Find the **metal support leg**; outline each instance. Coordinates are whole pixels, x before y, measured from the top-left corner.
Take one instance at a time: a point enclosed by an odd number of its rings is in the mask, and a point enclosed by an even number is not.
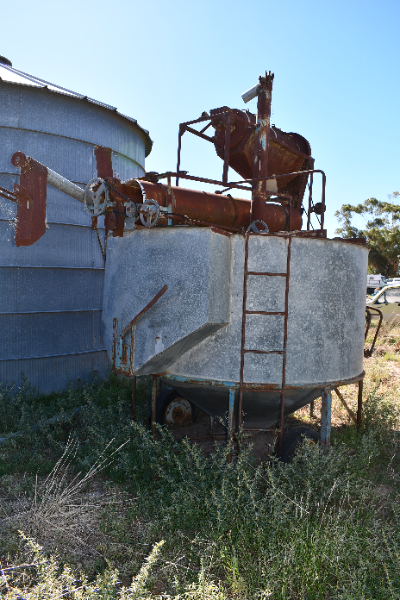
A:
[[[324,388],[322,394],[321,417],[321,444],[324,452],[327,453],[330,447],[331,427],[331,414],[332,396],[330,388]]]
[[[131,404],[132,410],[132,420],[135,421],[136,421],[136,376],[133,376],[132,379],[132,400]]]
[[[358,399],[357,420],[357,429],[359,429],[361,425],[362,418],[362,414],[363,394],[363,379],[361,379],[358,384],[359,389],[358,390]]]
[[[346,402],[344,398],[338,388],[335,388],[334,390],[338,397],[341,402],[347,411],[350,417],[357,423],[357,418],[353,411],[350,408]]]
[[[234,421],[235,415],[235,389],[229,388],[229,400],[228,423],[228,442],[230,446],[230,452],[228,456],[229,463],[232,459],[233,447]]]
[[[210,424],[211,438],[213,442],[214,440],[214,419],[211,415],[210,418]]]
[[[156,412],[157,398],[158,386],[157,375],[153,375],[152,384],[152,415],[151,420],[152,420],[151,424],[153,436],[154,439],[156,435],[156,430],[155,426],[156,422]]]
[[[310,403],[310,418],[313,418],[314,416],[314,401],[313,399]]]

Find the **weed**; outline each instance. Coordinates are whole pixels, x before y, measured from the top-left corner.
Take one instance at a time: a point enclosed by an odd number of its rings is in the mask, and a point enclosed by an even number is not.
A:
[[[400,459],[396,434],[399,410],[397,386],[393,384],[393,367],[384,358],[387,353],[398,354],[399,325],[385,324],[379,349],[385,351],[367,364],[363,425],[358,431],[348,420],[334,432],[332,452],[325,456],[318,446],[304,443],[291,464],[283,464],[275,459],[257,465],[250,445],[242,441],[243,449],[233,462],[228,461],[229,448],[217,445],[209,457],[187,439],[179,441],[166,429],[160,427],[155,440],[145,426],[148,416],[148,380],[142,381],[138,395],[139,423],[130,421],[130,382],[115,378],[49,397],[38,397],[26,384],[15,395],[4,389],[0,397],[1,437],[7,438],[0,446],[0,507],[4,518],[0,522],[1,594],[6,600],[20,598],[167,598],[192,600],[275,599],[393,599],[400,595],[400,514],[398,500]],[[41,543],[41,547],[19,536],[18,529]],[[346,390],[342,391],[354,411],[356,399]]]

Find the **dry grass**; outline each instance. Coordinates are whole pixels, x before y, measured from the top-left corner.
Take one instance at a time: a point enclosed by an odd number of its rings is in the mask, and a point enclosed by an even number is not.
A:
[[[334,444],[347,446],[342,454],[333,452],[327,459],[318,455],[318,449],[306,449],[305,457],[297,465],[279,466],[269,472],[265,464],[250,469],[244,459],[228,468],[222,457],[209,462],[186,442],[165,439],[155,442],[144,432],[137,434],[133,452],[120,464],[136,479],[138,495],[127,489],[128,475],[121,486],[112,482],[105,473],[107,466],[126,449],[104,452],[83,475],[76,471],[78,444],[70,441],[49,476],[32,478],[19,474],[0,476],[0,569],[26,561],[26,543],[18,534],[19,529],[43,546],[43,565],[50,554],[90,576],[104,572],[106,581],[108,564],[119,570],[119,581],[130,586],[154,543],[163,538],[167,540],[153,575],[146,571],[149,589],[164,596],[167,589],[173,598],[244,598],[241,590],[260,589],[260,582],[270,578],[272,587],[286,567],[285,582],[298,569],[292,585],[307,588],[311,570],[321,574],[336,560],[342,560],[340,576],[346,582],[347,564],[342,555],[347,552],[353,568],[358,568],[358,544],[362,544],[371,569],[381,561],[381,530],[397,533],[391,499],[400,491],[398,456],[369,462],[369,454],[380,451],[367,429],[373,418],[374,434],[379,435],[379,419],[381,414],[384,436],[397,425],[400,403],[398,388],[400,376],[400,323],[385,322],[378,341],[376,354],[364,361],[365,435],[357,433],[345,408],[334,394],[332,418]],[[7,574],[9,589],[23,589],[27,581],[37,584],[27,576],[29,569],[22,567]],[[349,580],[354,589],[350,597],[346,589],[334,596],[321,585],[314,598],[367,598],[357,591],[357,576]],[[320,401],[316,401],[313,420],[307,406],[296,412],[295,419],[316,424],[320,417]],[[340,390],[353,412],[357,410],[357,386],[345,386]],[[292,495],[294,505],[307,506],[305,521],[293,513],[287,521],[288,509],[286,499]],[[193,584],[193,577],[204,577],[204,564],[217,584]],[[400,560],[394,544],[387,564],[395,572]],[[264,506],[263,497],[275,477],[277,491]],[[115,594],[103,598],[125,597],[116,576],[112,575]],[[337,499],[322,491],[323,486],[331,486],[332,494],[339,483],[343,488]],[[291,590],[268,596],[265,588],[265,597],[295,599]],[[391,579],[379,598],[394,598]],[[261,560],[265,560],[253,584],[252,562],[256,567]],[[287,548],[280,558],[281,566],[274,564],[282,543]],[[349,464],[353,471],[346,483],[341,477]],[[364,496],[371,509],[365,507],[358,522],[358,505],[364,506]],[[269,512],[273,502],[278,519],[274,522]],[[151,598],[144,590],[130,597]],[[367,474],[370,479],[362,493],[355,488],[365,485]],[[338,542],[338,550],[331,549],[332,539]],[[309,549],[319,539],[314,555]],[[324,530],[323,522],[330,519],[332,523]],[[383,551],[393,542],[389,536]],[[373,326],[365,347],[371,342]],[[152,511],[145,513],[148,500]],[[330,560],[324,564],[324,551]],[[266,534],[266,522],[272,530]],[[297,559],[303,551],[304,561]],[[269,541],[275,534],[276,544]],[[129,466],[135,461],[135,471]],[[338,533],[332,533],[334,524]]]
[[[0,489],[7,490],[7,496],[0,498],[0,506],[2,513],[0,528],[2,536],[10,536],[16,538],[16,531],[23,531],[25,536],[38,542],[48,553],[57,554],[76,567],[86,570],[96,569],[99,560],[105,564],[112,552],[115,541],[103,531],[103,515],[107,512],[111,512],[115,515],[124,512],[133,500],[127,493],[102,481],[100,475],[118,449],[106,458],[100,457],[86,474],[76,473],[72,464],[77,448],[76,442],[69,441],[66,446],[64,453],[48,476],[44,478],[36,477],[33,488],[33,495],[22,492],[28,488],[26,477],[10,476],[3,477],[0,481]],[[0,552],[0,564],[8,561]],[[117,544],[120,553],[122,544]]]

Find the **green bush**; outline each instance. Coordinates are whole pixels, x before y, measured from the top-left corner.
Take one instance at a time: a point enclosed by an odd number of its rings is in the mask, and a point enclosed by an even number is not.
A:
[[[0,446],[0,487],[9,485],[13,475],[31,472],[31,479],[25,479],[25,497],[30,497],[30,507],[17,522],[22,531],[35,506],[44,506],[43,497],[53,499],[45,519],[58,519],[51,506],[59,505],[76,473],[95,473],[107,489],[124,495],[122,502],[111,502],[102,509],[101,527],[96,535],[114,548],[84,575],[73,575],[67,564],[73,564],[61,532],[43,551],[29,541],[34,558],[24,585],[16,569],[4,571],[1,590],[4,598],[148,598],[153,597],[197,599],[271,598],[275,600],[310,599],[392,599],[400,596],[400,535],[397,491],[381,496],[377,484],[392,467],[397,448],[392,428],[397,418],[394,397],[378,393],[375,385],[367,392],[363,430],[348,427],[346,435],[335,434],[333,450],[326,456],[317,446],[305,442],[290,465],[274,460],[256,465],[250,449],[241,439],[242,450],[234,461],[228,462],[229,447],[219,446],[208,458],[189,440],[178,441],[164,428],[159,428],[156,440],[142,423],[134,423],[129,420],[130,383],[114,379],[76,391],[71,388],[64,396],[39,399],[27,389],[8,407],[5,393],[0,399],[0,414],[4,415],[4,432],[21,431]],[[2,562],[26,555],[20,543],[15,550],[15,523],[9,518],[0,523],[3,534]],[[57,467],[45,482],[41,493],[30,482],[37,471],[45,475],[63,455],[69,439],[75,449],[70,453],[69,470]],[[117,563],[120,569],[129,563],[130,573],[140,571],[133,583],[124,590],[118,582]],[[139,398],[141,421],[146,422],[148,412],[148,382],[144,381]],[[40,430],[32,430],[33,414],[41,418]],[[49,425],[45,420],[60,413],[66,417]],[[59,556],[58,563],[49,556],[49,552]],[[150,560],[139,570],[146,554]],[[80,412],[70,415],[79,406]],[[159,541],[165,540],[162,550]]]

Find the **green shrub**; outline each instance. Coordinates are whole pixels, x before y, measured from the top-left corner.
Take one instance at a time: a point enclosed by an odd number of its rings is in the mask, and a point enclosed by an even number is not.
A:
[[[20,486],[15,494],[27,504],[20,519],[13,521],[12,514],[0,521],[1,561],[30,560],[15,533],[31,522],[27,517],[46,506],[46,522],[59,524],[59,532],[40,550],[33,542],[28,542],[35,566],[24,571],[25,585],[14,567],[3,573],[1,590],[4,598],[141,598],[151,597],[222,600],[270,597],[275,600],[310,599],[394,599],[400,595],[400,528],[396,476],[392,471],[397,448],[392,429],[397,420],[397,399],[394,391],[383,394],[373,382],[367,385],[363,426],[360,431],[350,426],[333,437],[333,447],[327,456],[317,446],[305,442],[290,465],[274,460],[256,465],[250,449],[241,439],[242,450],[233,462],[228,461],[229,448],[220,445],[207,457],[189,440],[177,441],[167,429],[159,427],[156,440],[144,425],[148,415],[148,381],[143,381],[139,396],[140,424],[129,421],[130,382],[111,378],[107,381],[48,398],[38,397],[27,387],[11,399],[5,391],[0,398],[0,414],[4,416],[3,434],[21,431],[0,446],[0,489]],[[71,484],[79,472],[94,474],[111,498],[98,511],[100,525],[94,534],[93,550],[102,558],[89,566],[74,557],[64,534],[68,533],[53,506],[68,508],[73,502],[60,503],[59,498],[68,499],[65,491],[82,481],[90,487],[89,478],[81,475]],[[381,495],[377,485],[392,473],[392,493]],[[117,580],[139,570],[139,576],[124,590]],[[86,575],[74,575],[67,564],[86,569]],[[67,467],[63,457],[68,443],[72,445]],[[44,525],[24,532],[37,532],[36,540],[43,534]],[[46,420],[61,413],[62,418],[49,424]],[[31,428],[34,420],[40,424],[38,431]],[[145,555],[151,558],[140,571]],[[42,474],[36,484],[34,474]],[[52,500],[45,506],[43,497]],[[165,540],[162,550],[158,540]]]

